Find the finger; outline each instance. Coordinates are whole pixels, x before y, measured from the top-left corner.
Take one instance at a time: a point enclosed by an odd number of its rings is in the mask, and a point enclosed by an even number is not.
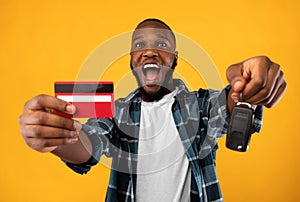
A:
[[[285,93],[287,85],[285,81],[280,87],[277,92],[273,99],[270,102],[264,105],[268,108],[270,108],[276,105],[283,95]]]
[[[60,116],[56,114],[53,114],[42,111],[29,111],[31,112],[24,113],[21,118],[22,122],[22,124],[27,125],[40,125],[56,127],[63,128],[70,130],[80,130],[81,128],[81,124],[78,122],[73,120],[73,119]]]
[[[248,102],[257,104],[267,100],[276,94],[273,93],[277,91],[280,85],[280,79],[281,75],[280,66],[277,64],[273,63],[269,69],[267,73],[267,80],[263,88],[262,88],[252,96],[250,98],[245,89],[245,92],[243,94],[243,99]]]
[[[276,84],[270,96],[264,100],[258,103],[258,105],[264,105],[269,108],[274,106],[280,99],[284,93],[286,89],[287,85],[284,79],[283,74],[284,73],[280,72],[280,76],[276,83]]]
[[[52,127],[48,126],[36,125],[27,125],[21,128],[21,134],[26,137],[29,138],[42,138],[46,139],[57,138],[70,138],[77,137],[79,132],[78,131],[70,130],[59,128]]]
[[[52,96],[46,95],[38,95],[26,103],[24,109],[25,107],[25,110],[29,109],[30,110],[39,110],[52,109],[66,113],[70,114],[74,114],[76,111],[76,110],[75,106],[65,101]]]
[[[269,69],[271,62],[267,57],[258,57],[252,58],[243,62],[242,64],[243,68],[243,77],[248,81],[247,84],[244,89],[243,94],[243,99],[246,100],[257,94],[262,88],[264,88],[267,82],[268,74]]]
[[[268,91],[271,91],[267,94],[264,93],[266,92],[265,89],[261,89],[262,93],[260,92],[257,94],[261,94],[260,98],[257,98],[256,101],[253,98],[253,103],[257,104],[258,105],[264,105],[269,103],[273,98],[274,100],[275,95],[277,94],[278,90],[283,83],[285,82],[283,77],[283,73],[280,71],[279,75],[275,83],[275,86],[271,87],[273,88]],[[265,95],[267,95],[264,98],[262,97]],[[250,101],[252,101],[252,98],[250,98]]]

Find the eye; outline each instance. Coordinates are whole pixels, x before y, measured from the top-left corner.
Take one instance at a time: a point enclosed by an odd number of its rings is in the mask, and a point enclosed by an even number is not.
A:
[[[162,48],[167,48],[168,47],[167,43],[163,42],[157,42],[157,47]]]
[[[141,48],[145,47],[145,43],[143,42],[138,42],[134,44],[134,47],[137,48]]]

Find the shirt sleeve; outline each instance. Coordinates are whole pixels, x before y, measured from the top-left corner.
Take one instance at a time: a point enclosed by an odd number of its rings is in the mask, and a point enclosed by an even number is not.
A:
[[[92,145],[92,154],[90,159],[86,162],[82,164],[75,164],[62,160],[66,165],[74,171],[80,174],[85,174],[90,170],[92,166],[96,165],[100,160],[100,159],[103,154],[109,157],[110,155],[111,145],[110,140],[112,136],[113,126],[114,125],[112,119],[89,119],[86,124],[82,124],[82,130],[85,132],[89,139]]]
[[[230,84],[220,91],[208,90],[209,94],[208,102],[209,112],[208,129],[208,133],[207,135],[212,138],[217,138],[221,137],[227,133],[228,124],[230,115],[227,108],[227,97],[231,88]],[[254,112],[254,121],[251,133],[258,132],[259,132],[262,126],[262,122],[263,106],[257,106]]]

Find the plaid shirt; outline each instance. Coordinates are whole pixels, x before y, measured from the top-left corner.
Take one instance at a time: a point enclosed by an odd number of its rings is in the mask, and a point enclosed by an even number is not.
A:
[[[173,80],[178,90],[172,108],[173,117],[177,128],[191,168],[191,186],[190,197],[191,201],[223,201],[219,184],[216,174],[215,164],[217,145],[217,138],[223,136],[227,131],[227,125],[229,116],[226,104],[227,96],[230,86],[228,86],[221,91],[199,89],[199,91],[189,92],[181,80]],[[101,155],[105,155],[112,158],[112,166],[110,176],[110,180],[107,191],[106,201],[136,201],[135,195],[137,174],[137,161],[139,137],[139,132],[141,108],[141,98],[140,91],[138,88],[125,98],[120,99],[115,102],[115,117],[112,119],[89,119],[87,123],[83,125],[83,129],[90,138],[93,148],[93,154],[90,160],[83,164],[77,165],[66,162],[67,165],[77,173],[84,174],[88,172],[92,166],[99,162]],[[262,107],[256,107],[253,132],[259,132],[261,127],[262,111]]]

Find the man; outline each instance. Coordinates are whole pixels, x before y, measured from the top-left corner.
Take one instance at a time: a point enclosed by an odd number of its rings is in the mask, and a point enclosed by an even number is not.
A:
[[[115,101],[115,117],[111,119],[91,119],[85,124],[81,124],[74,120],[59,116],[51,112],[58,111],[73,114],[77,111],[75,106],[51,96],[45,95],[38,95],[26,103],[24,112],[19,119],[23,138],[30,147],[41,152],[51,152],[61,158],[70,168],[81,174],[85,173],[98,162],[102,154],[113,158],[112,164],[111,175],[106,197],[106,201],[223,201],[215,171],[216,138],[226,133],[228,117],[235,103],[241,99],[257,106],[255,113],[255,123],[252,131],[258,133],[260,126],[262,106],[271,107],[275,105],[284,93],[286,86],[280,66],[264,56],[251,58],[240,63],[230,66],[227,70],[227,77],[230,85],[225,88],[220,92],[200,89],[194,92],[189,92],[182,81],[173,79],[173,71],[177,64],[178,54],[176,50],[176,42],[174,34],[168,25],[157,19],[147,19],[139,24],[132,35],[131,60],[131,68],[137,80],[139,88],[131,93],[125,98]]]

